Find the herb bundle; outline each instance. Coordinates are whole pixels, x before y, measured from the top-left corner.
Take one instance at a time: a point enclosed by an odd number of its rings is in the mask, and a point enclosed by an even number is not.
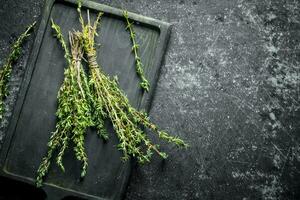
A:
[[[76,33],[69,33],[69,38],[71,49],[70,53],[65,42],[59,26],[52,21],[52,29],[56,32],[56,36],[65,52],[65,56],[68,66],[65,70],[63,83],[58,94],[58,108],[56,114],[57,118],[56,129],[53,133],[48,144],[48,153],[43,159],[38,171],[37,182],[37,186],[41,186],[42,180],[48,171],[52,156],[55,150],[59,150],[56,160],[57,165],[64,171],[62,160],[65,151],[70,140],[74,143],[74,150],[77,160],[82,161],[82,168],[81,177],[85,176],[88,164],[87,161],[87,156],[84,149],[84,137],[87,127],[93,126],[91,112],[91,108],[87,97],[90,96],[87,78],[81,64],[83,53],[82,44],[80,38],[78,38]]]
[[[79,0],[78,8],[79,20],[82,27],[81,32],[75,31],[69,33],[69,39],[71,48],[71,52],[68,51],[67,45],[63,37],[59,26],[52,21],[52,27],[56,33],[56,36],[64,50],[68,66],[65,70],[63,83],[59,91],[58,98],[58,102],[56,130],[49,139],[47,155],[43,159],[39,168],[36,182],[37,186],[41,186],[44,176],[47,174],[54,151],[58,150],[58,154],[56,162],[64,172],[62,160],[65,151],[70,140],[75,144],[74,150],[78,161],[82,161],[82,168],[81,177],[85,176],[88,164],[84,146],[84,138],[87,127],[96,127],[98,135],[105,140],[109,139],[105,124],[105,120],[110,121],[119,140],[118,149],[123,152],[123,161],[128,160],[131,156],[136,158],[141,163],[150,162],[151,155],[155,152],[162,157],[166,158],[167,154],[159,150],[159,145],[153,144],[142,128],[148,128],[158,135],[159,138],[175,144],[180,147],[187,147],[187,144],[179,138],[171,136],[167,133],[158,129],[156,125],[152,123],[146,113],[137,110],[130,104],[128,99],[119,86],[116,78],[111,78],[107,76],[97,62],[97,52],[95,42],[95,38],[100,20],[103,13],[99,13],[94,23],[90,22],[89,10],[87,10],[87,23],[85,23],[81,13],[81,4]],[[149,84],[143,74],[142,65],[137,53],[138,46],[133,38],[133,51],[135,52],[136,62],[141,69],[138,75],[143,76],[141,85],[147,92],[149,89]],[[81,63],[85,55],[88,66],[88,77],[86,74]],[[124,16],[128,22],[128,13]],[[130,30],[131,35],[134,35],[133,30]]]
[[[26,38],[30,36],[30,33],[35,25],[36,22],[32,23],[34,24],[29,25],[26,29],[24,33],[22,33],[13,45],[10,53],[3,67],[1,68],[0,73],[0,120],[2,120],[4,111],[4,101],[5,99],[8,95],[8,83],[11,75],[12,69],[12,65],[16,62],[19,57],[21,53],[21,47]]]
[[[90,24],[89,11],[87,16],[88,20],[88,24],[85,24],[81,14],[80,7],[79,8],[80,21],[82,26],[82,38],[90,72],[90,80],[89,80],[94,102],[93,104],[98,106],[95,109],[104,116],[108,118],[112,123],[115,131],[120,141],[118,148],[123,151],[123,159],[128,160],[130,156],[135,157],[141,163],[149,162],[153,151],[164,158],[168,156],[159,150],[159,146],[152,143],[140,126],[146,127],[147,128],[158,134],[159,138],[175,144],[179,146],[186,147],[187,145],[184,141],[177,137],[171,136],[165,132],[158,129],[158,127],[150,121],[146,113],[140,112],[130,105],[128,99],[121,90],[116,80],[107,76],[97,62],[97,57],[95,43],[95,38],[97,26],[102,15],[102,13],[99,14],[94,24]],[[144,151],[142,147],[144,145],[147,149]]]

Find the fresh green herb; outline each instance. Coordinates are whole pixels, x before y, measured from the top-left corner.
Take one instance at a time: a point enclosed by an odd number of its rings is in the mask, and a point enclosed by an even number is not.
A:
[[[56,114],[57,118],[56,129],[53,133],[48,144],[48,150],[47,154],[43,159],[41,164],[38,170],[38,174],[36,182],[37,186],[41,186],[43,179],[47,172],[48,172],[52,156],[55,150],[60,149],[56,159],[57,164],[64,172],[64,167],[62,161],[64,153],[67,148],[70,141],[72,141],[75,145],[74,150],[77,160],[81,161],[83,166],[82,167],[81,177],[85,176],[88,164],[88,160],[84,147],[84,137],[87,127],[93,126],[91,112],[91,108],[87,97],[90,96],[88,82],[83,68],[81,64],[83,53],[83,49],[81,39],[77,37],[77,33],[69,33],[69,38],[71,49],[71,53],[68,49],[59,26],[55,24],[52,19],[52,29],[56,32],[56,36],[65,52],[64,58],[66,58],[68,66],[64,72],[64,80],[58,94],[58,108]]]
[[[146,113],[138,111],[129,103],[128,99],[120,89],[116,79],[112,79],[107,76],[97,62],[97,57],[95,43],[95,38],[97,26],[103,13],[100,12],[94,24],[90,23],[89,11],[87,15],[88,23],[85,24],[81,14],[80,7],[79,8],[80,21],[82,26],[82,40],[84,44],[84,49],[87,59],[90,72],[90,79],[89,81],[94,101],[93,105],[98,105],[94,109],[103,116],[107,117],[112,123],[120,142],[118,148],[123,151],[123,159],[128,160],[130,156],[136,157],[140,163],[149,162],[153,151],[164,158],[168,157],[165,153],[160,151],[158,145],[153,144],[141,128],[140,125],[150,129],[154,132],[158,134],[159,138],[175,144],[181,147],[187,147],[187,144],[182,140],[180,138],[171,136],[165,132],[159,130],[157,126],[150,121]],[[146,151],[141,147],[144,145],[146,146]]]
[[[10,53],[3,67],[1,68],[0,73],[0,120],[2,120],[4,111],[4,101],[8,95],[8,83],[11,75],[12,69],[12,65],[16,62],[19,57],[21,53],[21,47],[23,43],[28,36],[30,36],[30,32],[31,32],[36,23],[35,21],[34,23],[27,27],[24,33],[22,33],[13,45]]]
[[[52,21],[52,27],[56,33],[56,36],[64,50],[68,66],[65,70],[63,83],[59,91],[58,98],[58,103],[56,131],[52,135],[48,144],[48,151],[39,168],[36,182],[37,186],[41,186],[44,177],[47,173],[49,169],[54,151],[58,150],[58,154],[56,162],[64,172],[62,158],[70,140],[76,145],[74,149],[77,159],[83,163],[81,177],[85,175],[87,168],[87,156],[84,149],[84,138],[87,127],[94,126],[98,129],[98,133],[104,140],[108,139],[108,135],[106,130],[104,121],[107,119],[111,122],[119,140],[118,149],[123,151],[123,160],[128,160],[132,155],[141,163],[149,162],[154,151],[163,158],[167,158],[167,154],[159,150],[159,146],[152,143],[142,128],[143,127],[150,129],[162,139],[175,144],[180,147],[186,147],[188,146],[184,141],[177,137],[171,136],[167,133],[158,129],[156,125],[152,123],[146,113],[141,112],[135,109],[129,102],[125,94],[121,91],[116,78],[112,79],[106,75],[97,62],[97,55],[95,42],[95,38],[100,20],[103,13],[99,13],[95,22],[91,25],[89,11],[87,11],[87,16],[88,22],[85,23],[81,14],[81,0],[78,4],[79,20],[82,26],[82,31],[69,33],[71,51],[70,53],[65,42],[59,26]],[[86,54],[89,71],[89,80],[86,76],[81,64],[81,61],[84,54]]]
[[[133,45],[132,48],[132,50],[134,54],[136,65],[136,71],[141,80],[140,86],[146,91],[148,92],[150,88],[150,84],[146,78],[144,74],[143,65],[140,57],[138,52],[139,46],[136,41],[136,34],[133,28],[133,23],[135,22],[130,22],[129,18],[128,13],[127,11],[123,11],[123,15],[126,21],[127,26],[126,27],[127,30],[129,31],[131,40]]]

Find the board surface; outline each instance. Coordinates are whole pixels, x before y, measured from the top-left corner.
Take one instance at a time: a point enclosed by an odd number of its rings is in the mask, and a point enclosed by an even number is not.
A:
[[[27,69],[6,137],[3,149],[0,156],[1,175],[34,184],[36,173],[42,158],[47,151],[47,145],[51,132],[55,130],[57,102],[57,94],[63,80],[63,71],[66,66],[66,62],[63,56],[64,53],[58,41],[53,36],[49,19],[53,19],[62,29],[63,34],[66,39],[70,30],[80,30],[78,15],[76,11],[76,1],[69,0],[67,1],[53,1],[47,2],[32,52],[27,65]],[[143,93],[139,85],[139,79],[136,74],[134,57],[131,51],[131,43],[129,34],[125,29],[126,25],[122,17],[122,11],[114,8],[84,0],[83,5],[83,14],[89,8],[92,21],[100,10],[104,12],[99,29],[99,35],[95,42],[101,44],[98,50],[98,62],[106,73],[112,76],[117,76],[121,87],[135,108],[148,110],[159,72],[164,50],[165,50],[169,33],[169,24],[156,20],[131,13],[129,13],[129,18],[135,21],[134,27],[140,47],[140,53],[144,66],[145,74],[151,84],[150,93]],[[87,130],[85,145],[89,160],[87,174],[84,180],[80,180],[80,174],[81,164],[76,161],[71,145],[63,160],[66,171],[64,174],[53,162],[43,188],[46,192],[49,199],[60,199],[67,196],[77,196],[89,199],[120,199],[126,187],[130,173],[130,162],[122,162],[120,158],[122,154],[117,148],[118,140],[113,131],[111,124],[107,123],[110,138],[108,142],[104,142],[97,135],[94,130]]]

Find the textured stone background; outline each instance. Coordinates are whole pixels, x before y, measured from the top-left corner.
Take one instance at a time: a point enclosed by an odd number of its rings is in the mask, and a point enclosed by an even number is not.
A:
[[[99,0],[98,2],[121,8],[172,23],[173,27],[170,41],[150,114],[153,121],[166,130],[187,140],[191,147],[187,150],[182,151],[163,143],[162,148],[170,155],[166,162],[155,156],[152,163],[145,166],[135,166],[125,199],[175,199],[300,199],[300,73],[300,0],[169,0],[119,1]],[[43,0],[0,0],[0,65],[8,52],[8,46],[24,29],[27,24],[40,18]],[[15,68],[11,84],[12,95],[8,98],[6,119],[9,119],[12,106],[16,97],[32,41],[26,43],[25,54]],[[1,123],[0,139],[4,135],[3,130],[7,125],[7,120]]]

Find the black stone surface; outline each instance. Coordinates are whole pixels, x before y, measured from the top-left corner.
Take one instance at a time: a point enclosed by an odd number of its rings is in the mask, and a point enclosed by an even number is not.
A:
[[[300,130],[300,43],[300,2],[296,0],[169,0],[119,1],[99,0],[98,2],[121,8],[172,23],[173,27],[169,45],[150,114],[153,121],[172,134],[180,136],[188,141],[191,147],[183,152],[162,142],[162,148],[170,155],[166,162],[155,156],[152,163],[144,166],[136,166],[133,171],[125,199],[243,199],[300,199],[300,148],[299,144]],[[40,12],[43,1],[15,0],[0,0],[0,51],[1,63],[7,53],[9,44],[24,28],[28,23],[40,17]],[[25,54],[14,72],[11,88],[14,92],[9,98],[7,106],[10,111],[16,96],[23,71],[22,60],[27,59],[29,42],[25,50]],[[1,124],[5,129],[6,121]],[[11,116],[9,111],[6,116]]]

